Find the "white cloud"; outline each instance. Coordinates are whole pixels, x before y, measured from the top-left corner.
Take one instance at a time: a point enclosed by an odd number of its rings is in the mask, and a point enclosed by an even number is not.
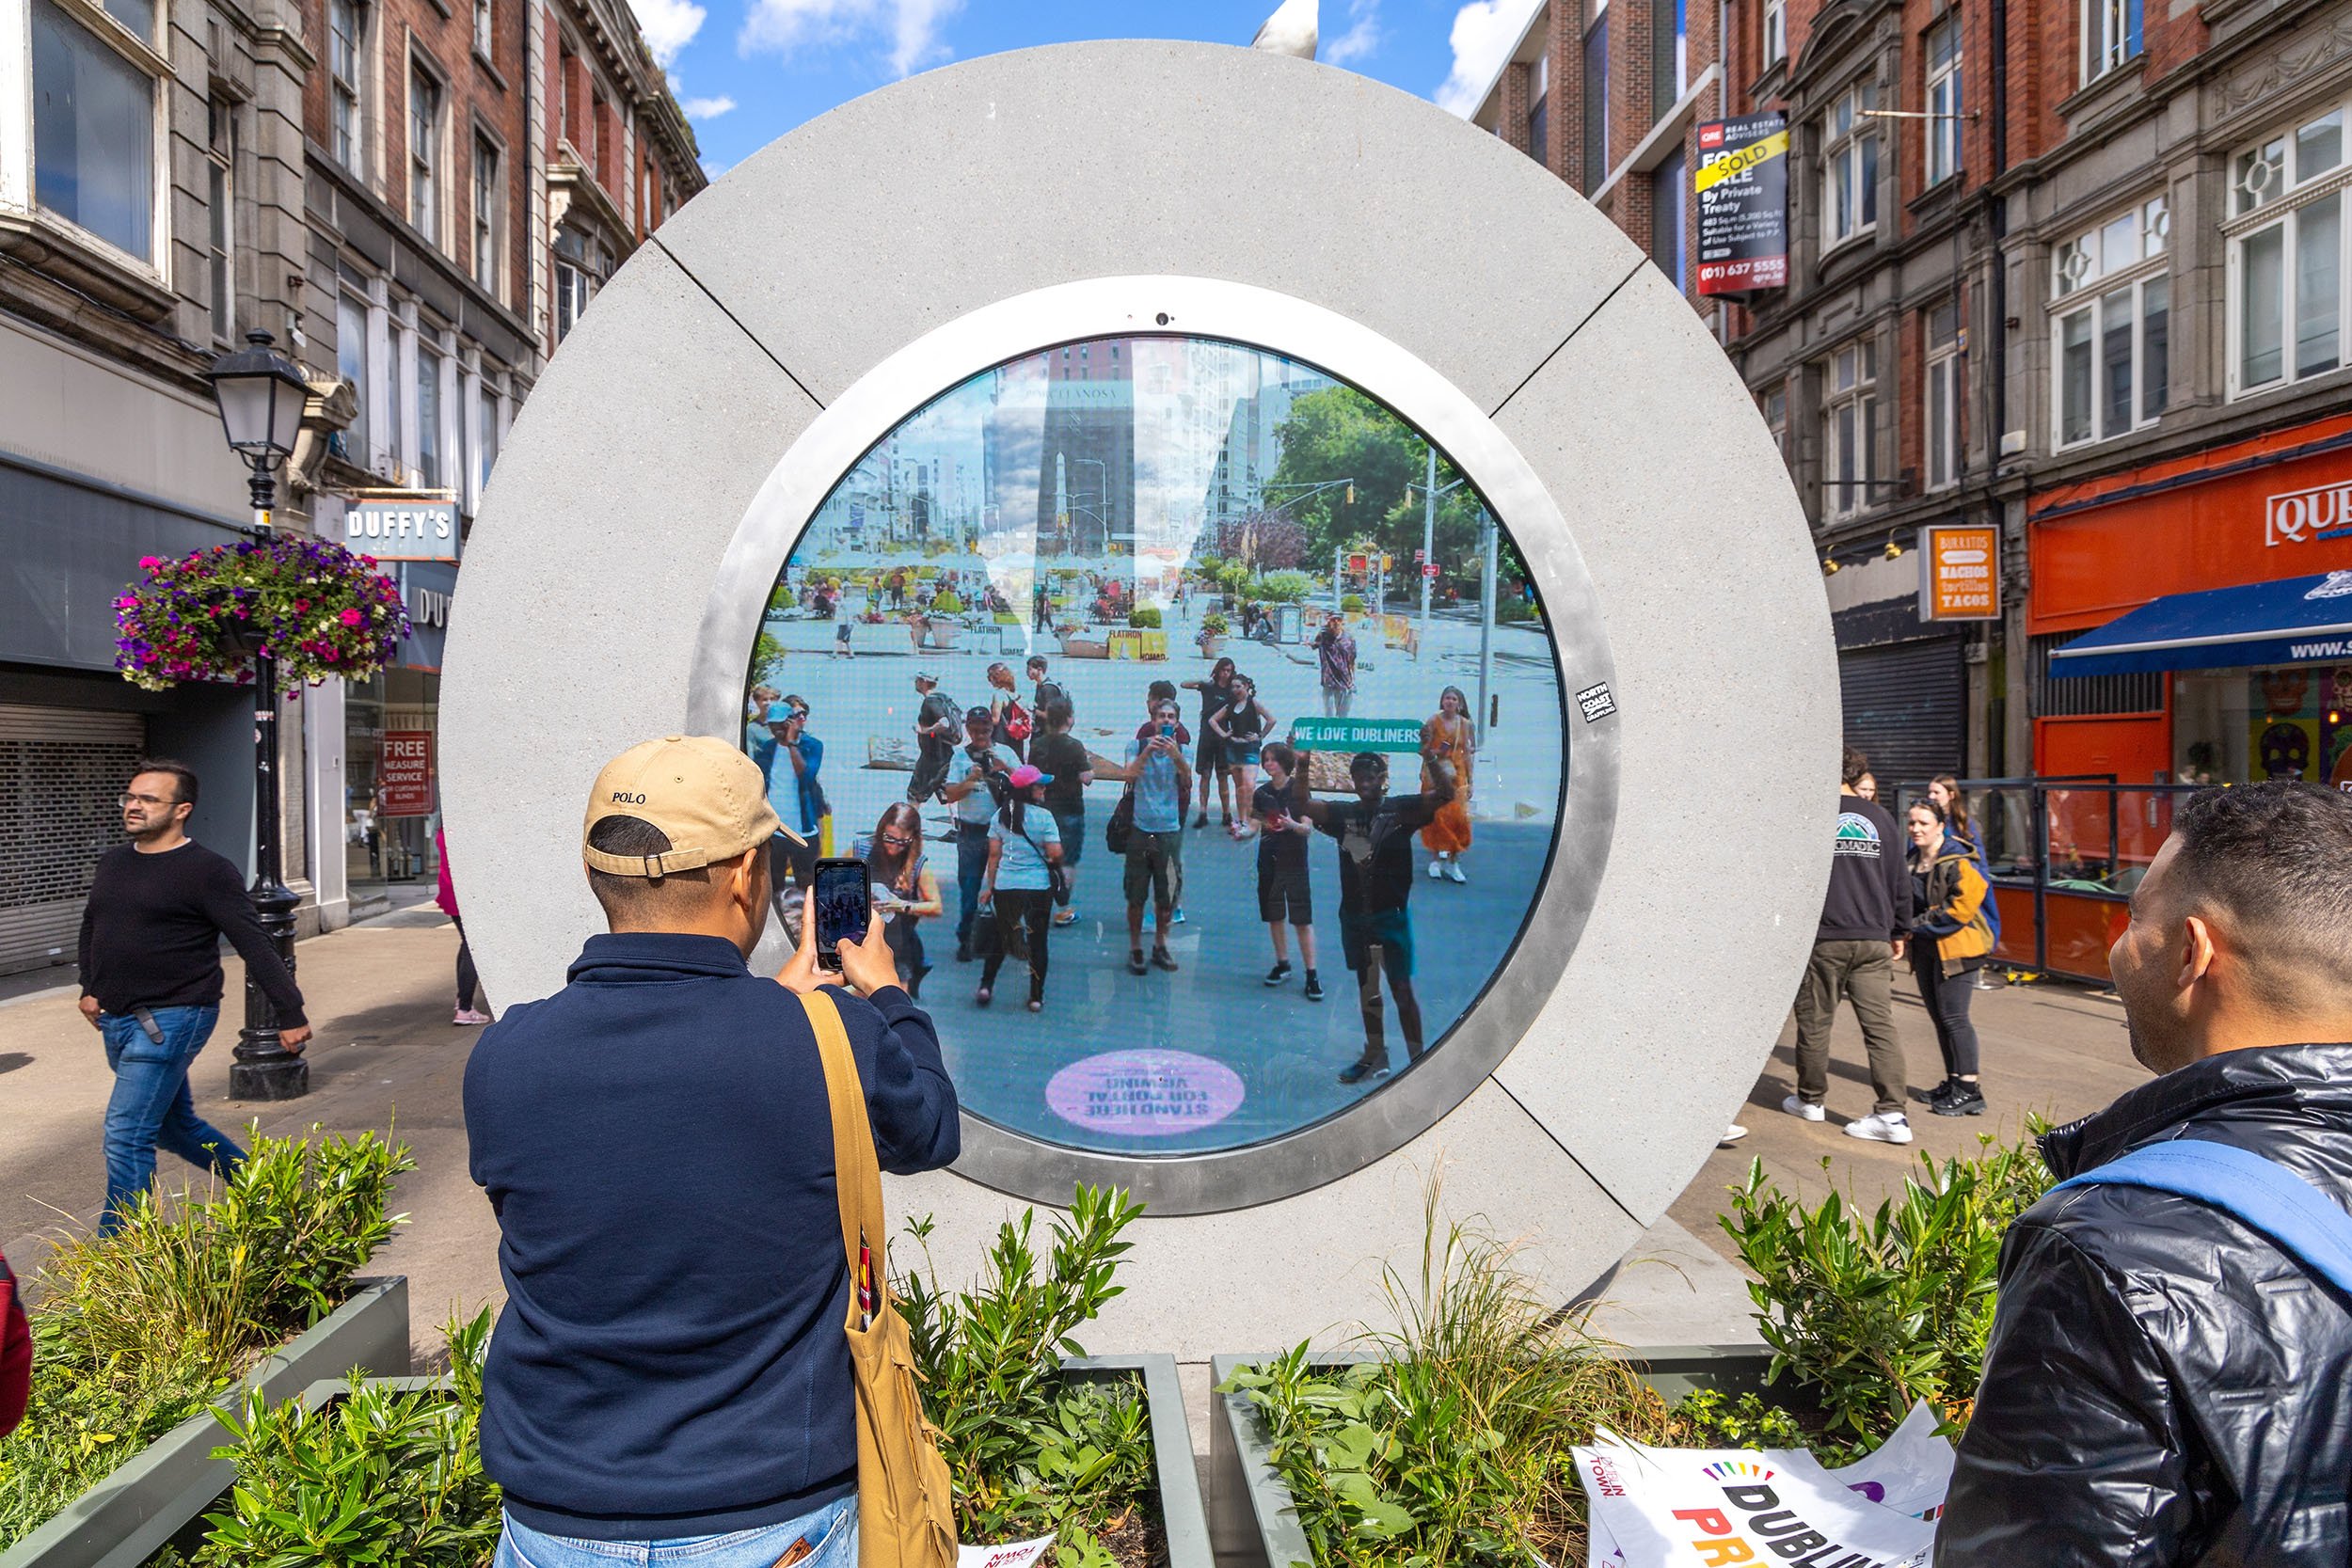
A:
[[[642,33],[658,64],[666,71],[698,34],[707,15],[706,8],[689,0],[629,0]]]
[[[1373,55],[1380,45],[1382,36],[1378,22],[1379,0],[1349,0],[1347,29],[1323,48],[1322,56],[1327,64],[1344,66]]]
[[[894,74],[903,76],[946,57],[949,52],[938,37],[945,22],[961,8],[963,0],[752,0],[737,42],[740,54],[770,52],[788,55],[805,47],[834,45],[875,37],[887,39],[889,65]]]
[[[706,178],[710,181],[715,182],[726,174],[731,166],[726,163],[707,157],[700,160],[700,166]]]
[[[680,106],[690,119],[704,121],[714,119],[733,111],[738,105],[733,97],[722,95],[715,97],[685,99]]]
[[[1437,104],[1464,119],[1472,115],[1543,0],[1470,0],[1457,11],[1449,36],[1453,54],[1452,71],[1434,95]]]

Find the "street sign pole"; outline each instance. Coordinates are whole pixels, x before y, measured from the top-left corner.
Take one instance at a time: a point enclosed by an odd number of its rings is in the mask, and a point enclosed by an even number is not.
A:
[[[1491,722],[1490,714],[1493,633],[1497,616],[1497,530],[1494,518],[1482,510],[1482,604],[1477,714],[1473,721],[1477,746],[1482,750],[1488,744],[1487,731]]]
[[[1434,444],[1427,447],[1424,492],[1424,530],[1422,566],[1420,629],[1415,642],[1414,658],[1419,661],[1422,646],[1428,639],[1432,594],[1432,579],[1425,568],[1434,562],[1434,524],[1436,495],[1436,457]]]

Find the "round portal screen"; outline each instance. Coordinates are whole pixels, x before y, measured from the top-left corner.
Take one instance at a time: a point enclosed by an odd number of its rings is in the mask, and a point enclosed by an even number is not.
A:
[[[1549,867],[1564,788],[1563,692],[1543,613],[1508,531],[1424,436],[1384,404],[1307,364],[1225,341],[1149,335],[1073,342],[1003,365],[958,386],[898,425],[829,493],[774,585],[748,674],[744,736],[782,821],[805,832],[805,850],[776,841],[778,909],[794,930],[819,857],[859,859],[903,976],[933,1017],[965,1111],[1050,1144],[1125,1155],[1201,1153],[1265,1142],[1329,1118],[1411,1072],[1473,1008],[1517,942]]]

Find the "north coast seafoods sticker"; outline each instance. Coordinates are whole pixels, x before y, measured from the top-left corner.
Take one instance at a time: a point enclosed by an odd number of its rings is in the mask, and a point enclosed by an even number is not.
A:
[[[1812,1568],[1926,1568],[1952,1467],[1952,1448],[1936,1433],[1932,1413],[1922,1403],[1882,1448],[1858,1464],[1831,1471],[1804,1450],[1665,1449],[1615,1440],[1574,1450],[1579,1473],[1589,1501],[1591,1568],[1727,1568],[1746,1564]]]

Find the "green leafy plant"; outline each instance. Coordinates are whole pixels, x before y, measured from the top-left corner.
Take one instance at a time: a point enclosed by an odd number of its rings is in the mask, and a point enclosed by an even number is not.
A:
[[[961,597],[952,588],[943,588],[934,596],[930,607],[931,613],[945,615],[961,614],[965,607]]]
[[[293,1568],[369,1564],[381,1568],[475,1568],[487,1560],[501,1533],[500,1491],[483,1471],[478,1449],[482,1366],[494,1315],[487,1307],[469,1322],[453,1319],[447,1328],[452,1365],[448,1389],[408,1390],[355,1376],[342,1397],[314,1409],[289,1400],[273,1408],[258,1394],[249,1394],[241,1414],[223,1416],[239,1446],[215,1449],[214,1457],[236,1459],[239,1478],[221,1509],[206,1515],[209,1531],[194,1560],[199,1568]]]
[[[141,1197],[115,1235],[77,1235],[60,1245],[42,1271],[46,1298],[33,1315],[37,1360],[26,1421],[0,1452],[0,1547],[19,1539],[147,1444],[197,1413],[261,1354],[335,1309],[357,1272],[406,1217],[386,1213],[395,1178],[415,1167],[407,1148],[372,1133],[322,1137],[253,1139],[248,1160],[213,1194],[163,1207]]]
[[[1129,610],[1128,622],[1131,628],[1159,629],[1163,627],[1163,613],[1157,606],[1138,605]]]
[[[1270,602],[1292,603],[1303,601],[1312,590],[1312,579],[1303,571],[1286,569],[1269,572],[1259,578],[1251,586],[1255,596]]]
[[[1714,1389],[1694,1390],[1674,1408],[1673,1417],[1678,1424],[1677,1446],[1724,1449],[1794,1449],[1813,1447],[1824,1463],[1836,1465],[1849,1456],[1822,1451],[1794,1414],[1748,1391],[1734,1398]]]
[[[1359,594],[1348,593],[1343,595],[1342,602],[1343,612],[1351,615],[1359,615],[1365,612],[1367,603]]]
[[[1665,1441],[1675,1430],[1663,1401],[1587,1331],[1582,1317],[1550,1308],[1508,1245],[1479,1230],[1441,1220],[1432,1188],[1418,1279],[1385,1271],[1385,1287],[1400,1326],[1359,1341],[1378,1358],[1339,1368],[1304,1345],[1233,1375],[1223,1390],[1246,1396],[1265,1420],[1272,1465],[1289,1489],[1320,1568],[1460,1568],[1569,1561],[1581,1557],[1585,1513],[1571,1452],[1602,1427],[1641,1441]]]
[[[1761,1334],[1774,1353],[1771,1379],[1788,1373],[1822,1407],[1827,1433],[1883,1440],[1918,1399],[1931,1400],[1952,1428],[1964,1426],[1993,1319],[1999,1245],[2011,1221],[2047,1189],[2051,1178],[2031,1146],[1998,1148],[1986,1136],[1980,1157],[1942,1162],[1922,1153],[1918,1173],[1867,1218],[1834,1190],[1815,1205],[1783,1192],[1756,1163],[1723,1223],[1756,1278],[1749,1287]]]
[[[955,1483],[958,1535],[966,1542],[994,1543],[1051,1533],[1059,1537],[1066,1568],[1087,1568],[1104,1535],[1131,1528],[1134,1513],[1152,1491],[1149,1427],[1141,1388],[1134,1383],[1072,1384],[1061,1374],[1060,1358],[1085,1354],[1073,1335],[1122,1290],[1113,1281],[1119,1261],[1132,1247],[1120,1235],[1143,1211],[1123,1191],[1078,1186],[1069,1214],[1053,1218],[1047,1256],[1038,1256],[1034,1210],[1001,1227],[974,1289],[950,1294],[938,1286],[928,1254],[929,1219],[910,1223],[909,1231],[926,1253],[922,1271],[893,1275],[897,1304],[908,1325],[927,1410],[941,1430],[942,1448]]]
[[[1210,610],[1202,618],[1202,630],[1210,636],[1226,636],[1230,630],[1230,623],[1226,615],[1220,610]]]

